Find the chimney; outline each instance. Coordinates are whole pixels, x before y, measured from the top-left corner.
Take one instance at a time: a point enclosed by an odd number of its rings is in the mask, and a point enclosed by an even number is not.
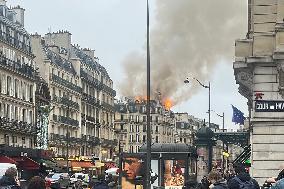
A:
[[[0,0],[0,6],[6,6],[6,0]]]
[[[84,53],[88,55],[89,56],[94,60],[95,54],[94,52],[96,51],[88,48],[83,48],[85,49],[82,49]]]
[[[19,5],[11,9],[14,10],[16,13],[16,22],[22,26],[24,27],[24,15],[25,9],[21,8]]]

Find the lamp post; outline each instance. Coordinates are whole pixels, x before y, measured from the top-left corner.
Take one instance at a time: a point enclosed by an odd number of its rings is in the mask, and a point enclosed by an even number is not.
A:
[[[223,140],[222,143],[222,170],[224,175],[224,166],[225,168],[224,164],[225,162],[223,152],[225,148],[224,145],[225,144]],[[216,115],[222,118],[222,132],[224,132],[224,131],[225,123],[224,125],[225,120],[224,117],[225,119],[224,115],[224,111],[222,115],[218,114],[218,113],[214,111],[212,111],[216,113]]]
[[[151,169],[151,144],[152,138],[151,134],[150,117],[150,89],[151,91],[150,82],[150,55],[149,36],[149,4],[148,0],[147,1],[147,108],[146,106],[147,114],[147,142],[146,169],[146,188],[149,189],[151,188],[151,173],[150,175]]]
[[[210,106],[211,100],[211,96],[210,98],[211,92],[211,90],[210,81],[208,85],[205,85],[198,80],[199,79],[193,78],[192,79],[196,80],[199,84],[201,86],[204,88],[208,89],[208,99],[209,97],[208,102],[208,107],[209,105],[208,110],[208,117],[209,115],[208,120],[209,126],[210,128],[211,118],[211,104]],[[188,78],[183,82],[187,84],[189,83],[189,78]]]

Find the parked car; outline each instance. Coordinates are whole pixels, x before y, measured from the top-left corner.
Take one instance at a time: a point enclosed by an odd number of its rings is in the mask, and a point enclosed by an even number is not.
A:
[[[45,179],[47,183],[47,186],[54,187],[66,188],[66,189],[71,185],[70,178],[68,174],[69,173],[50,173]]]
[[[76,182],[81,181],[82,185],[84,186],[88,185],[88,184],[90,180],[89,176],[88,174],[80,173],[77,173],[73,174],[70,178],[70,182],[72,186],[76,183]]]

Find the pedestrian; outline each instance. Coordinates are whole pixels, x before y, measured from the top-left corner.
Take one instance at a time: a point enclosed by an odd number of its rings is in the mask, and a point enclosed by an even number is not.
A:
[[[235,164],[234,167],[236,176],[235,176],[227,181],[227,182],[229,189],[260,189],[258,182],[249,175],[249,173],[247,173],[245,168],[244,165],[240,164]]]
[[[18,173],[16,168],[12,167],[11,167],[7,169],[4,176],[0,179],[0,188],[7,189],[5,188],[10,189],[21,189],[20,186],[20,185],[17,174]]]
[[[93,189],[109,189],[107,182],[105,180],[105,175],[104,174],[100,174],[99,176],[98,174],[98,182],[94,185]]]
[[[266,180],[263,186],[264,186],[264,188],[276,189],[280,189],[284,188],[284,163],[282,163],[279,168],[280,171],[277,177],[272,177]]]
[[[33,177],[32,177],[28,185],[28,188],[26,189],[46,189],[46,187],[45,180],[39,176],[35,176]]]
[[[211,184],[209,187],[211,189],[228,189],[227,183],[225,179],[223,178],[221,173],[217,171],[211,171],[208,176],[208,179]]]
[[[201,178],[201,183],[198,183],[196,187],[196,189],[209,189],[209,186],[210,184],[207,178],[207,176],[203,176],[202,180]]]

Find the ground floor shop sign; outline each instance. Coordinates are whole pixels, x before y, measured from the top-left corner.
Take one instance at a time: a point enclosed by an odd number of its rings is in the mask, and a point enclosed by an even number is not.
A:
[[[256,101],[255,102],[255,112],[284,112],[284,101],[270,101],[262,100],[258,100]]]

